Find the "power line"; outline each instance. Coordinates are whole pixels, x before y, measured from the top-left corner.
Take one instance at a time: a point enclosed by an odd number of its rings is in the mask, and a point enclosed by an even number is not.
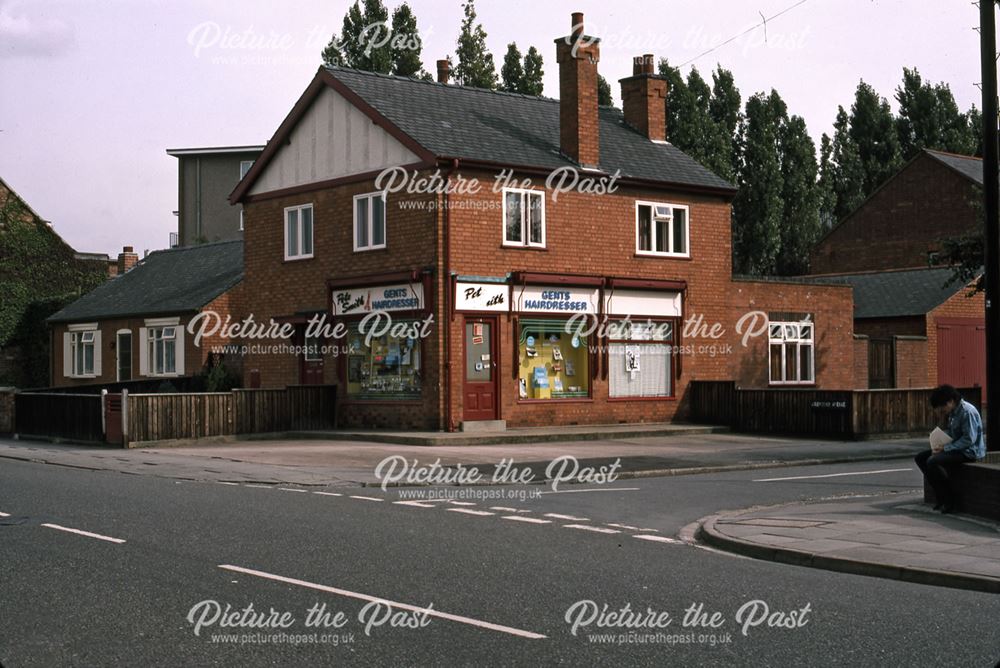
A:
[[[766,26],[767,22],[777,18],[808,1],[809,0],[800,0],[792,5],[769,17],[764,18],[762,14],[763,20],[740,33],[729,38],[721,43],[714,46],[679,65],[678,69],[693,62],[698,59],[721,48],[751,32],[763,26],[766,34]]]

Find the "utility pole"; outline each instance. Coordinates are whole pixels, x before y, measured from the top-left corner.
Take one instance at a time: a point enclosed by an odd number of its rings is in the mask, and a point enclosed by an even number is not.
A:
[[[984,142],[983,161],[985,228],[984,232],[986,356],[987,448],[992,451],[1000,451],[1000,165],[998,161],[998,120],[995,7],[996,0],[979,0],[980,14],[983,126],[983,138]]]

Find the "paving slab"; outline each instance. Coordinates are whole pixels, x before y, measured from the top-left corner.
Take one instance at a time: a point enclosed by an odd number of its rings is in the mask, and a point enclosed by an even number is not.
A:
[[[812,503],[804,502],[783,505],[777,508],[752,509],[710,517],[701,522],[698,537],[712,546],[750,556],[784,563],[936,585],[1000,593],[1000,524],[960,514],[939,514],[919,502],[919,493],[906,493],[890,497],[878,496]]]

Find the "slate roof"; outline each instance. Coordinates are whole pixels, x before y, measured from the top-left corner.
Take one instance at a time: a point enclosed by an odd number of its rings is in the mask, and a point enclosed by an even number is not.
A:
[[[983,164],[981,158],[925,149],[926,153],[940,162],[951,168],[970,180],[981,185],[983,184]]]
[[[951,283],[952,270],[946,267],[895,271],[874,272],[848,275],[824,276],[809,280],[826,281],[834,280],[850,284],[854,290],[854,319],[921,316],[929,312],[963,289],[965,285],[960,282]]]
[[[227,241],[152,252],[130,271],[103,284],[48,318],[49,323],[89,321],[120,317],[169,315],[196,311],[240,282],[243,277],[243,241]]]
[[[493,91],[337,67],[327,67],[326,72],[357,95],[378,114],[383,116],[436,158],[456,158],[514,167],[533,167],[547,170],[575,165],[559,149],[559,100]],[[600,168],[610,175],[619,169],[621,177],[660,182],[666,184],[718,191],[727,195],[734,195],[737,187],[713,173],[673,145],[654,142],[624,124],[622,111],[602,106],[599,110]],[[251,181],[264,170],[264,164],[258,164],[250,175]],[[253,183],[242,184],[234,194],[246,192]],[[265,162],[270,153],[265,149]]]

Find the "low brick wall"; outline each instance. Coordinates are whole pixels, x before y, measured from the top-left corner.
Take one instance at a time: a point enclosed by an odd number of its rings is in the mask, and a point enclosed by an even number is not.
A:
[[[952,469],[952,485],[958,496],[960,512],[990,519],[1000,521],[1000,453],[988,453],[986,461],[961,465]],[[924,482],[924,502],[932,504],[936,502],[933,490]]]

